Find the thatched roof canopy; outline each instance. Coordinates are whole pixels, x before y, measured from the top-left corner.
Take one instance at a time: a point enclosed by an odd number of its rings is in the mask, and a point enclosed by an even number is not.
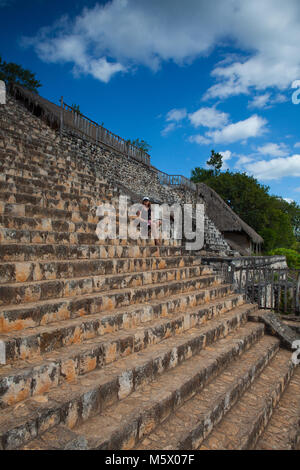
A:
[[[203,183],[197,183],[198,195],[202,196],[205,202],[207,215],[221,232],[233,232],[235,231],[240,232],[244,231],[254,243],[261,244],[264,242],[263,238],[237,215],[213,189]]]

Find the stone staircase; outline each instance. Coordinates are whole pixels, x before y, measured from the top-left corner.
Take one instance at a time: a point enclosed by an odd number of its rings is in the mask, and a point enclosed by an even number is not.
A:
[[[201,259],[188,254],[176,240],[157,247],[151,241],[115,240],[99,241],[95,233],[97,221],[96,206],[107,201],[115,204],[120,192],[62,145],[58,136],[37,118],[21,107],[10,104],[5,112],[0,108],[0,265],[0,340],[5,347],[7,363],[0,366],[0,449],[189,449],[292,448],[298,445],[298,424],[300,413],[299,385],[300,375],[291,362],[291,353],[281,348],[278,338],[266,335],[263,324],[248,321],[248,315],[257,311],[257,306],[249,303],[208,266],[201,265]]]

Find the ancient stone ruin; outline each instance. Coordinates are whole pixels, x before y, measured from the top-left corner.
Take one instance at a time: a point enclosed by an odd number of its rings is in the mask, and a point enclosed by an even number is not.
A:
[[[153,240],[99,240],[95,233],[97,221],[96,207],[105,200],[115,204],[120,194],[126,195],[134,201],[146,192],[154,199],[172,202],[196,201],[193,189],[161,184],[159,173],[147,164],[79,134],[76,130],[59,125],[59,108],[19,90],[8,95],[7,104],[0,106],[0,419],[0,449],[249,449],[293,449],[298,447],[300,405],[299,400],[300,373],[288,348],[294,338],[289,330],[274,323],[230,283],[210,264],[201,262],[203,256],[227,257],[235,253],[210,218],[205,217],[205,245],[202,253],[187,252],[179,241],[171,240],[155,247]]]

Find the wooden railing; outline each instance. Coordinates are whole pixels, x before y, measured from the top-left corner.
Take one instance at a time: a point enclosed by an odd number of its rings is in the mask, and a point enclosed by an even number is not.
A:
[[[156,170],[157,172],[158,177],[161,184],[170,185],[180,186],[191,190],[196,191],[197,188],[195,183],[194,183],[189,179],[181,175],[170,175],[159,170]]]
[[[259,308],[268,309],[285,314],[293,313],[300,316],[300,270],[285,268],[255,267],[250,265],[245,266],[224,265],[217,269],[222,276],[225,282],[233,284],[236,292],[245,293],[249,301],[258,304]]]
[[[90,139],[96,143],[101,143],[111,148],[148,166],[151,166],[150,161],[150,155],[144,151],[117,135],[85,116],[73,107],[65,103],[62,96],[60,103],[60,127],[61,131],[65,128],[74,129]],[[187,178],[181,175],[170,175],[152,167],[157,174],[160,183],[172,186],[176,186],[186,188],[193,191],[197,190],[196,184]]]
[[[125,155],[141,162],[149,166],[150,166],[150,156],[144,151],[117,135],[85,116],[72,107],[63,102],[63,98],[61,98],[61,105],[60,124],[61,130],[65,127],[74,129],[92,140],[96,143],[102,143],[111,148]]]

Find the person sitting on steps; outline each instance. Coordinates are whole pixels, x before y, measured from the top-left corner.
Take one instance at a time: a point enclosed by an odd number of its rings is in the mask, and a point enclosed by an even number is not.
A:
[[[152,216],[153,216],[152,212],[151,211],[151,203],[149,197],[144,197],[142,202],[144,207],[141,212],[139,210],[137,214],[143,221],[147,221],[148,229],[148,236],[153,236],[155,243],[156,246],[159,246],[160,242],[159,243],[159,238],[158,229],[162,221],[158,220],[153,220]]]

